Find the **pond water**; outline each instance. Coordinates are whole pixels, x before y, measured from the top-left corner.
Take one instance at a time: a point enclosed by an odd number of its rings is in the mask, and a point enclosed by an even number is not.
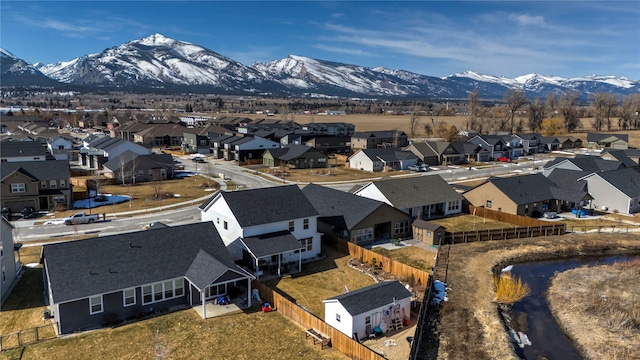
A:
[[[531,344],[523,347],[515,346],[517,354],[523,359],[557,359],[562,360],[583,359],[570,339],[559,328],[546,302],[545,294],[550,284],[549,280],[557,273],[579,267],[613,263],[619,261],[623,261],[639,257],[613,256],[606,257],[584,257],[513,265],[512,276],[519,277],[531,288],[531,294],[523,300],[515,304],[509,314],[511,321],[509,326],[515,330],[526,334]]]

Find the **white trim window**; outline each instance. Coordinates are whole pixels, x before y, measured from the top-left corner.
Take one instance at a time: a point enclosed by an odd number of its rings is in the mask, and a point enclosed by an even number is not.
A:
[[[177,279],[164,281],[142,286],[142,305],[143,305],[176,298],[184,295],[184,284],[182,279]]]
[[[405,221],[397,222],[395,224],[395,236],[400,235],[407,234],[410,230],[411,223],[410,219]]]
[[[305,230],[309,229],[309,220],[310,219],[307,218],[303,219],[303,229],[305,229]]]
[[[367,228],[351,230],[351,241],[354,243],[358,243],[363,241],[367,241],[374,240],[373,235],[374,230],[372,226]]]
[[[90,297],[89,300],[90,309],[90,313],[91,315],[101,313],[103,312],[103,297],[104,296],[100,295],[98,296]]]
[[[57,187],[57,181],[55,180],[50,180],[49,185],[50,189],[56,189]]]
[[[66,186],[66,182],[63,178],[62,180],[59,180],[60,186],[60,188],[65,188]]]
[[[448,211],[460,210],[460,201],[451,201],[447,203],[448,207]]]
[[[307,238],[303,239],[298,240],[303,248],[300,250],[303,252],[307,251],[311,251],[312,249],[313,242],[313,238]]]
[[[15,183],[11,184],[11,192],[14,193],[21,193],[26,192],[26,187],[25,183]]]
[[[135,288],[131,288],[123,290],[123,307],[131,306],[136,304],[136,299]]]

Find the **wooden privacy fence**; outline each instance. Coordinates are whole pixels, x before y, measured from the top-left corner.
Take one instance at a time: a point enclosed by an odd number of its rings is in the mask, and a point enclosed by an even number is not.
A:
[[[349,255],[354,258],[358,259],[362,262],[372,264],[375,258],[377,266],[381,267],[385,272],[391,273],[403,279],[410,279],[412,274],[416,284],[423,285],[428,284],[429,274],[427,271],[421,270],[391,259],[382,255],[363,248],[351,242],[332,236],[324,234],[322,240],[324,244],[335,248],[339,251]]]
[[[0,335],[0,351],[18,348],[28,344],[31,344],[46,340],[57,338],[56,323],[51,324],[24,330],[21,330],[13,333]]]
[[[566,230],[566,224],[558,224],[546,225],[542,226],[534,226],[507,228],[474,231],[452,232],[445,233],[444,243],[448,243],[453,244],[479,241],[500,240],[526,238],[543,236],[560,235],[565,234]]]
[[[252,287],[258,290],[262,299],[268,302],[282,315],[306,329],[316,329],[330,338],[330,346],[346,355],[352,359],[371,360],[382,360],[386,358],[375,352],[332,327],[327,324],[321,319],[266,286],[256,280],[252,280]]]
[[[510,214],[499,211],[489,209],[482,207],[476,207],[470,204],[462,207],[462,213],[473,214],[475,210],[475,216],[495,220],[512,224],[521,227],[531,227],[548,225],[549,222],[542,221],[537,219],[525,216]]]

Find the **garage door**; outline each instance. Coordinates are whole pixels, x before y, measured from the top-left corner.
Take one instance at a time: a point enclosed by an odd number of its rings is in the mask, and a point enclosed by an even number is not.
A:
[[[34,200],[24,200],[20,201],[8,201],[4,203],[4,207],[10,208],[12,213],[19,213],[23,208],[28,207],[34,207],[36,210],[37,208]]]

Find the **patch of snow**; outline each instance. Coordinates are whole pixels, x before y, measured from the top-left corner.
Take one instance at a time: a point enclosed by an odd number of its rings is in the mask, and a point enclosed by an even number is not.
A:
[[[55,220],[51,220],[45,221],[43,225],[57,225],[64,224],[64,220],[62,219],[53,219]]]
[[[37,263],[29,263],[25,265],[26,267],[31,268],[36,268],[41,264]]]

